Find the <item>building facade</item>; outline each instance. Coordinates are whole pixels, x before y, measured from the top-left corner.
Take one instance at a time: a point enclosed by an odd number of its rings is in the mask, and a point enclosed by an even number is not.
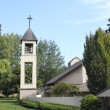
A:
[[[50,96],[48,95],[52,94],[50,88],[57,83],[61,83],[61,82],[69,84],[75,84],[78,88],[79,86],[79,90],[81,94],[82,95],[87,94],[89,91],[87,85],[87,81],[88,79],[86,73],[85,67],[83,65],[83,61],[76,57],[75,58],[71,60],[68,64],[68,68],[63,72],[58,75],[46,83],[45,89],[44,90],[45,96]]]

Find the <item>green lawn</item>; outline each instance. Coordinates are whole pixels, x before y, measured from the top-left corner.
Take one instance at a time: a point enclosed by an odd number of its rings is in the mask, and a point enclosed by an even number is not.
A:
[[[18,100],[6,100],[2,99],[4,100],[0,99],[0,110],[35,110],[33,109],[26,108],[22,106],[20,106],[20,104],[16,101]],[[48,103],[40,103],[41,106],[48,109],[45,110],[49,109],[50,110],[50,108],[59,108],[62,110],[64,110],[61,108],[65,108],[65,106],[63,105],[54,104]],[[23,100],[24,103],[25,101],[25,105],[27,102],[27,104],[33,106],[31,105],[35,105],[35,102],[27,100]],[[70,106],[66,106],[66,108],[68,110],[81,110],[77,107],[73,107],[71,108]]]
[[[0,110],[33,110],[31,109],[25,108],[19,105],[17,101],[15,100],[0,100]]]

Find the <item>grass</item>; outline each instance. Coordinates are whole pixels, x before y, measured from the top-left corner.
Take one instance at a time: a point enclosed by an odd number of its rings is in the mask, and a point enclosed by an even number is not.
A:
[[[18,102],[15,100],[0,100],[0,110],[33,110],[31,109],[30,109],[20,106]]]
[[[36,109],[31,109],[27,108],[25,108],[27,103],[28,106],[26,107],[30,107],[31,105],[31,108],[33,108],[35,106],[36,107],[37,106],[38,108],[39,104],[40,104],[40,105],[43,109],[44,110],[81,110],[77,107],[69,106],[56,104],[48,103],[42,103],[26,100],[24,100],[24,99],[20,101],[20,104],[19,104],[17,100],[8,100],[0,99],[0,110],[34,110]],[[24,104],[25,104],[25,107],[20,105]]]

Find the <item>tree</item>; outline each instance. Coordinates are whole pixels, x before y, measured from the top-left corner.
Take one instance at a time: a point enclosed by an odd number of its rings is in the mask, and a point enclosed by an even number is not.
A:
[[[11,69],[10,64],[7,60],[3,59],[0,59],[0,92],[2,90],[3,93],[3,85],[5,82],[7,78],[3,76],[5,76],[7,75],[8,77],[8,73],[12,72],[11,71]],[[4,85],[7,86],[9,85]],[[4,80],[3,81],[3,79],[4,79]]]
[[[48,81],[52,78],[54,77],[65,69],[64,62],[64,58],[65,57],[61,56],[61,53],[58,47],[54,41],[50,41],[44,40],[41,39],[38,43],[37,50],[37,64],[38,64],[37,66],[38,70],[37,68],[38,72],[38,84],[41,84],[37,86],[40,86],[45,85],[47,81]]]
[[[11,67],[10,69],[10,63],[5,59],[0,59],[0,74],[2,74],[10,71]]]
[[[4,36],[0,36],[0,70],[3,70],[3,73],[5,74],[0,74],[0,90],[1,90],[3,94],[7,96],[14,93],[18,93],[19,88],[20,76],[19,78],[20,74],[20,37],[19,35],[9,34],[4,35],[6,34],[2,35]],[[0,71],[0,73],[2,73],[2,71]]]
[[[21,46],[20,40],[21,36],[17,34],[12,34],[14,33],[5,35],[7,39],[7,43],[9,44],[10,48],[10,54],[9,61],[11,66],[12,72],[11,83],[10,88],[12,88],[12,93],[18,93],[19,92],[20,78],[20,60],[21,52],[21,48],[20,44]]]
[[[100,110],[101,108],[101,101],[94,95],[90,94],[86,96],[81,100],[81,106],[80,104],[81,110]]]
[[[8,73],[2,74],[0,84],[0,88],[2,92],[2,94],[6,96],[7,98],[11,93],[12,95],[12,90],[11,86],[12,88],[11,84],[11,80],[12,74],[11,76],[10,72],[6,72]]]
[[[0,36],[0,89],[3,93],[3,86],[5,83],[7,79],[8,81],[10,76],[11,78],[11,73],[10,75],[11,71],[11,68],[10,63],[8,59],[10,56],[9,51],[10,53],[10,49],[8,44],[7,43],[7,38],[3,36]],[[9,85],[5,85],[6,87]]]
[[[5,36],[0,36],[0,59],[4,59],[9,60],[10,55],[11,57],[10,52],[10,46],[8,42],[7,41],[7,37]]]
[[[88,83],[87,81],[88,87],[91,93],[95,94],[110,85],[110,60],[109,62],[110,56],[110,35],[105,33],[103,30],[100,29],[99,28],[93,36],[90,32],[90,36],[86,36],[86,42],[84,46],[84,51],[83,58],[84,56],[84,61],[83,63],[86,69],[87,74],[88,78]]]
[[[0,74],[0,90],[7,96],[14,93],[18,93],[19,92],[20,78],[20,57],[21,53],[20,40],[21,36],[16,34],[12,34],[14,33],[10,34],[5,34],[2,36],[0,36],[0,60],[4,60],[5,61],[10,63],[8,63],[10,67],[10,71],[6,71],[6,70],[2,68],[4,64],[5,63],[0,63],[0,70],[2,70],[1,73],[3,72],[5,74]],[[37,64],[38,83],[40,86],[40,87],[46,83],[49,80],[58,74],[65,69],[64,62],[64,57],[62,57],[58,47],[57,46],[54,41],[50,41],[48,42],[45,40],[40,40],[38,44],[37,51],[36,49],[38,58],[37,57],[38,66]],[[28,74],[27,79],[31,80],[30,79],[29,76]],[[5,68],[8,69],[8,67]]]
[[[52,90],[54,95],[59,96],[73,96],[77,94],[79,90],[79,89],[76,85],[72,84],[68,84],[61,82],[62,83],[58,83],[51,87]]]

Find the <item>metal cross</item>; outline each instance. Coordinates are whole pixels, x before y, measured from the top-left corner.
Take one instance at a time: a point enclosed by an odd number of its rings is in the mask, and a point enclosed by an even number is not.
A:
[[[26,19],[29,19],[29,29],[30,27],[30,20],[32,19],[30,14],[29,17]]]
[[[0,23],[0,37],[1,35],[1,30],[2,32],[1,27],[2,25]]]

